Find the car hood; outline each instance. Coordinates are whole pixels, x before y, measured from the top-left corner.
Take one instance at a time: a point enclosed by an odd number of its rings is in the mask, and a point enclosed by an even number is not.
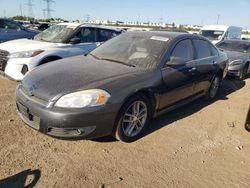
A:
[[[0,44],[0,49],[3,50],[10,52],[8,53],[13,53],[25,51],[29,51],[41,49],[52,47],[54,47],[58,45],[55,43],[46,42],[34,40],[26,39],[17,39],[19,40],[14,40],[6,42]]]
[[[103,88],[105,84],[109,83],[120,77],[123,77],[128,75],[132,76],[139,73],[137,72],[142,70],[135,67],[131,67],[121,64],[107,61],[97,60],[91,57],[78,56],[74,57],[52,62],[48,64],[40,66],[40,67],[30,72],[22,81],[22,86],[28,93],[37,97],[44,100],[49,101],[55,100],[59,97],[64,94],[81,90],[86,89],[107,89]]]
[[[246,57],[248,55],[246,53],[234,51],[230,51],[224,50],[224,51],[227,55],[230,61],[238,59],[242,59]]]

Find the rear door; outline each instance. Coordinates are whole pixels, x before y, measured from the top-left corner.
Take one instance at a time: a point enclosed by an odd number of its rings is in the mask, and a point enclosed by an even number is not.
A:
[[[159,108],[162,109],[171,105],[179,101],[187,98],[193,95],[195,79],[195,68],[194,53],[194,49],[192,43],[190,39],[185,39],[178,42],[171,53],[169,60],[175,58],[180,58],[186,61],[182,64],[178,65],[170,65],[168,61],[163,69],[161,70],[162,74],[163,81],[162,94],[161,93]]]
[[[194,92],[197,93],[203,92],[207,90],[210,86],[210,83],[216,73],[216,71],[218,67],[217,61],[216,61],[218,57],[218,52],[215,48],[214,46],[213,46],[205,40],[199,39],[193,39],[193,43],[195,48],[195,52],[196,72],[196,82]]]
[[[81,55],[82,55],[86,54],[90,52],[98,46],[101,44],[97,41],[97,33],[96,28],[94,28],[82,27],[76,35],[72,37],[72,38],[76,37],[81,39],[81,42],[78,44],[73,44],[69,46],[68,45],[68,49],[70,56]]]

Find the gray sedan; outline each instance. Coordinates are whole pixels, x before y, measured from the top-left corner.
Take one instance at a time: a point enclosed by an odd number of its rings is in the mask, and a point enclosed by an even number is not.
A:
[[[248,73],[250,73],[250,65],[249,67],[250,61],[250,41],[242,40],[226,40],[217,44],[217,47],[223,50],[227,55],[230,61],[229,63],[228,74],[229,75],[233,76],[237,76],[241,79],[245,79],[246,78]]]
[[[51,136],[62,137],[79,137],[87,139],[111,135],[122,141],[129,142],[138,139],[149,124],[151,118],[158,115],[176,108],[201,97],[211,101],[216,97],[222,80],[226,75],[228,59],[225,54],[219,51],[206,39],[197,35],[166,32],[127,32],[108,41],[87,55],[64,59],[44,65],[30,72],[22,81],[16,91],[16,100],[18,112],[23,121],[33,128]]]

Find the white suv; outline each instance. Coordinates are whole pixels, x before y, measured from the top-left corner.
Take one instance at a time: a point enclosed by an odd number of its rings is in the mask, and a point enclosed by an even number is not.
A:
[[[35,36],[34,40],[25,39],[15,40],[3,43],[0,44],[0,71],[5,73],[4,74],[8,77],[14,80],[22,80],[26,73],[32,70],[38,66],[52,61],[68,57],[79,55],[83,55],[88,53],[107,40],[121,33],[122,30],[114,28],[97,26],[80,24],[72,23],[63,23],[52,26],[46,30]]]

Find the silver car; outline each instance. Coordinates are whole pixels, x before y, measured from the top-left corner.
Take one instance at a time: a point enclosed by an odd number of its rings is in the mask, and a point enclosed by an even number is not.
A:
[[[217,47],[226,53],[229,59],[228,75],[235,76],[236,76],[243,80],[247,77],[248,73],[250,73],[250,65],[249,67],[250,61],[250,41],[242,40],[226,40],[221,42],[216,45]]]

